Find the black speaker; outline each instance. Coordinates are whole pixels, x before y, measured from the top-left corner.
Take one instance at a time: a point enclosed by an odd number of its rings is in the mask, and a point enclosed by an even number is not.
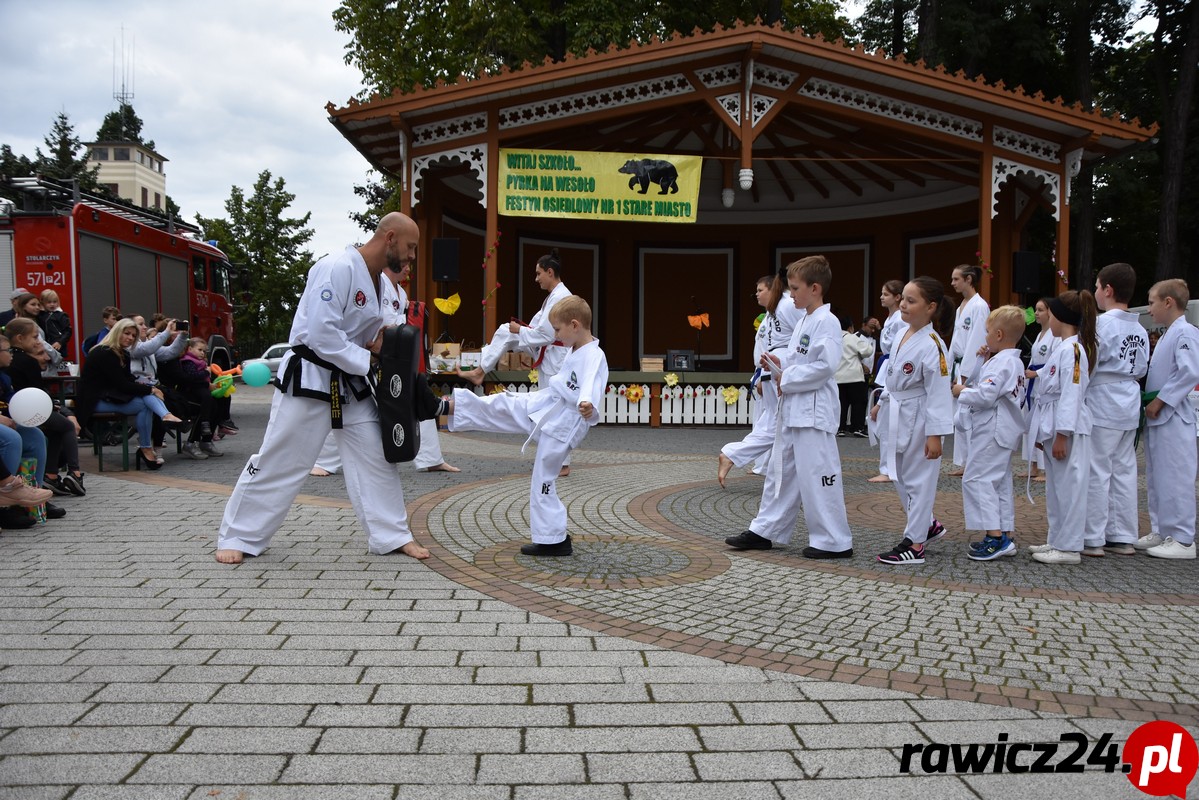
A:
[[[1012,255],[1012,292],[1019,294],[1037,294],[1040,290],[1039,263],[1040,259],[1039,253],[1031,251],[1014,251]]]
[[[439,282],[457,282],[459,278],[459,238],[434,238],[432,242],[432,268],[433,280]]]

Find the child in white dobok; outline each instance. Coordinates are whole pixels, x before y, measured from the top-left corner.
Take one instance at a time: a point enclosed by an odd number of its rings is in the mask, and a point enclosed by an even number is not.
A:
[[[1028,465],[1028,472],[1020,477],[1025,477],[1029,481],[1044,482],[1045,478],[1041,472],[1045,466],[1045,455],[1043,450],[1037,448],[1033,433],[1027,429],[1036,400],[1038,372],[1047,365],[1050,356],[1058,344],[1058,340],[1051,332],[1048,321],[1049,314],[1045,299],[1037,299],[1034,308],[1034,316],[1041,329],[1030,350],[1030,361],[1025,372],[1026,379],[1023,406],[1026,423],[1026,432],[1023,438],[1022,461]]]
[[[1196,559],[1195,537],[1196,517],[1196,478],[1197,468],[1195,412],[1187,396],[1199,382],[1199,331],[1184,318],[1190,294],[1185,281],[1173,279],[1156,283],[1149,292],[1149,312],[1155,322],[1166,327],[1152,355],[1146,381],[1147,395],[1157,394],[1145,408],[1146,423],[1145,446],[1149,508],[1158,530],[1138,539],[1135,548],[1159,559]]]
[[[982,270],[979,266],[962,264],[954,268],[951,277],[951,287],[964,297],[956,313],[953,334],[950,343],[955,384],[973,382],[977,377],[976,371],[981,364],[981,358],[978,354],[985,342],[985,322],[990,312],[989,305],[978,292],[982,281]],[[957,468],[948,474],[961,477],[967,457],[968,439],[960,429],[955,429],[952,461]]]
[[[774,440],[777,416],[778,394],[769,369],[759,368],[755,374],[759,376],[758,390],[760,394],[752,429],[742,440],[725,444],[718,457],[718,481],[723,488],[727,475],[734,466],[742,467],[756,461],[754,473],[764,474]],[[785,352],[796,324],[804,315],[804,311],[796,308],[785,286],[785,269],[778,274],[764,276],[757,281],[756,298],[766,312],[756,334],[754,348],[754,363],[758,364],[763,354],[769,352]]]
[[[879,563],[902,566],[924,564],[926,543],[943,537],[945,528],[928,529],[927,524],[932,515],[941,463],[943,436],[954,432],[950,366],[945,344],[935,328],[934,319],[943,331],[953,311],[944,297],[942,284],[931,277],[919,276],[904,287],[900,307],[901,313],[908,326],[892,349],[885,387],[878,403],[870,413],[879,424],[880,440],[886,444],[886,474],[892,475],[907,515],[903,539],[893,549],[876,557]]]
[[[507,393],[479,396],[466,389],[455,389],[449,407],[449,431],[473,430],[500,433],[519,433],[538,443],[530,485],[530,523],[532,544],[521,546],[522,554],[537,556],[566,556],[572,553],[571,537],[567,533],[567,512],[557,493],[556,480],[570,452],[579,445],[591,427],[599,423],[601,414],[597,406],[604,396],[609,374],[605,355],[590,330],[592,319],[590,306],[581,297],[571,296],[558,302],[549,313],[555,336],[569,351],[558,373],[539,391],[525,394]]]
[[[736,550],[764,550],[790,542],[802,506],[810,543],[801,553],[809,559],[837,559],[853,557],[852,540],[845,509],[841,464],[835,436],[840,408],[834,375],[841,356],[841,330],[825,299],[833,272],[825,256],[808,256],[787,266],[788,282],[795,306],[807,311],[793,333],[788,352],[781,357],[770,353],[763,354],[761,363],[777,381],[781,399],[777,431],[758,514],[745,532],[725,539],[725,543]]]
[[[1021,407],[1024,394],[1024,366],[1016,346],[1026,327],[1024,310],[1008,304],[991,312],[986,323],[986,347],[989,354],[974,385],[955,384],[953,391],[959,402],[956,414],[969,440],[962,490],[966,529],[984,531],[984,539],[971,547],[968,558],[986,562],[1003,556],[1015,556],[1017,548],[1011,535],[1014,530],[1014,509],[1011,464],[1012,452],[1018,448],[1026,424]]]
[[[1048,521],[1047,544],[1028,547],[1035,561],[1050,564],[1079,564],[1084,550],[1091,454],[1090,439],[1092,416],[1084,401],[1096,352],[1095,322],[1097,309],[1091,292],[1067,291],[1047,301],[1051,331],[1061,340],[1046,367],[1039,371],[1038,399],[1030,426],[1038,444],[1050,454],[1046,461],[1046,506]]]
[[[1136,430],[1139,424],[1141,390],[1138,381],[1146,374],[1149,362],[1147,330],[1139,322],[1139,315],[1127,309],[1136,285],[1136,273],[1128,263],[1106,265],[1097,275],[1095,292],[1097,306],[1105,312],[1096,319],[1097,357],[1085,401],[1093,416],[1091,440],[1092,451],[1084,554],[1098,554],[1097,550],[1116,555],[1134,555],[1138,532],[1138,469],[1135,447]]]

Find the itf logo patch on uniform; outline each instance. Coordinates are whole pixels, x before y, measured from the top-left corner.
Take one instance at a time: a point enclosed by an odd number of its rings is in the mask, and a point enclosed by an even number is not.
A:
[[[356,306],[361,308],[365,306],[366,302],[366,295],[362,290],[358,290],[355,295],[354,301]]]
[[[971,327],[972,323],[972,317],[966,316],[963,322],[963,328],[968,331]]]
[[[325,302],[331,301],[333,297],[333,293],[330,289],[326,288],[321,290],[320,295],[320,299]]]
[[[810,342],[810,334],[803,334],[800,339],[797,348],[797,352],[806,353]]]
[[[576,373],[572,371],[567,381],[567,388],[572,391],[579,389]]]

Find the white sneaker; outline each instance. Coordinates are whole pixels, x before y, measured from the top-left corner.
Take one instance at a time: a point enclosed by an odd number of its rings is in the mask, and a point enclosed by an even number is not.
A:
[[[1145,551],[1150,556],[1167,559],[1192,560],[1196,558],[1196,549],[1194,544],[1184,545],[1178,542],[1171,537],[1166,537],[1162,543]]]
[[[1162,544],[1165,540],[1161,537],[1159,533],[1153,532],[1145,536],[1140,537],[1137,542],[1133,543],[1134,548],[1139,551],[1144,551]]]
[[[1050,545],[1046,543],[1047,544],[1031,545],[1026,548],[1027,551],[1032,554],[1043,553],[1047,552],[1052,549]]]
[[[187,457],[198,460],[205,460],[209,457],[206,453],[202,452],[199,445],[195,442],[188,442],[183,445],[182,454]]]
[[[1093,557],[1104,557],[1106,554],[1103,546],[1097,547],[1084,547],[1081,553],[1082,556]]]
[[[1066,551],[1061,551],[1050,548],[1044,551],[1033,553],[1032,558],[1039,562],[1049,564],[1077,564],[1081,563],[1081,557],[1078,552]]]

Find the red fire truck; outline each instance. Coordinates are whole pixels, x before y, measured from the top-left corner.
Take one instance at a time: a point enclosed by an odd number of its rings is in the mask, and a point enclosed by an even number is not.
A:
[[[76,191],[69,185],[43,178],[16,179],[13,184],[25,194],[23,206],[0,204],[0,286],[6,298],[14,287],[24,288],[36,294],[51,288],[59,295],[62,308],[72,319],[73,336],[63,357],[78,363],[83,340],[101,328],[100,311],[107,305],[148,318],[156,312],[190,323],[190,335],[208,339],[211,362],[227,368],[236,363],[231,298],[234,269],[215,243],[199,240],[200,229],[152,211]]]

